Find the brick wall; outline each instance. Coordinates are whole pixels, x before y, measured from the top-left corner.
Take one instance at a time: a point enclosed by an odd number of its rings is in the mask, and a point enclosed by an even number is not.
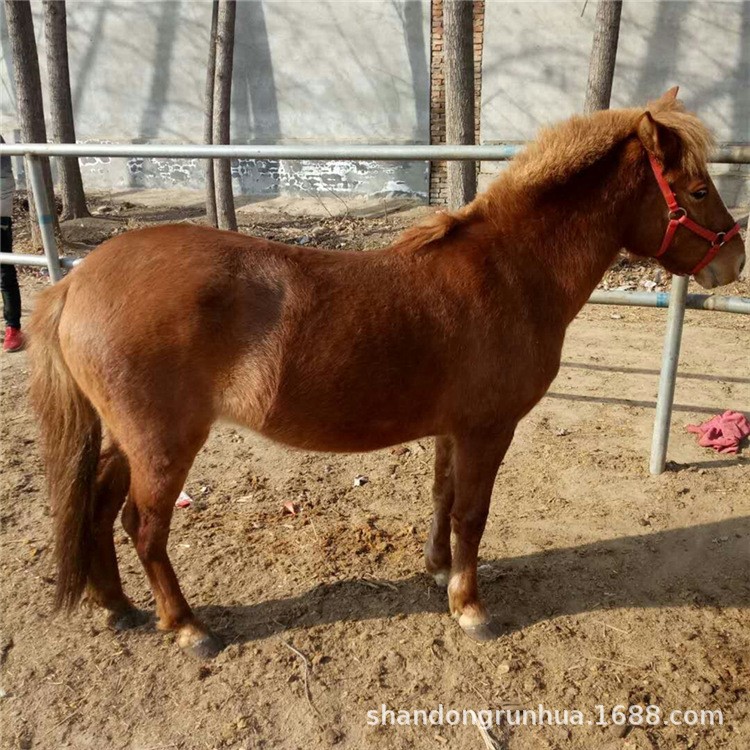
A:
[[[431,0],[431,59],[430,140],[431,144],[445,144],[445,94],[443,48],[443,0]],[[481,79],[481,68],[484,22],[484,12],[485,0],[473,0],[474,33],[474,69],[475,91],[475,142],[480,143]],[[446,162],[433,162],[431,166],[429,196],[430,203],[438,205],[447,205]]]

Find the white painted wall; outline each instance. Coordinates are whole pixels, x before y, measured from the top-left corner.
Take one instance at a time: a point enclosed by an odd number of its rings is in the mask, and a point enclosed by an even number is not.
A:
[[[750,2],[707,2],[703,0],[624,0],[612,98],[612,107],[638,106],[679,84],[681,98],[711,127],[719,141],[750,142]],[[531,139],[540,126],[581,111],[583,106],[597,2],[589,0],[582,15],[585,0],[558,0],[539,2],[488,0],[486,8],[483,68],[481,137],[484,142]],[[727,201],[736,206],[749,200],[747,171],[736,167],[720,167],[720,187]]]
[[[237,143],[333,142],[338,143],[425,143],[429,137],[429,62],[430,0],[240,0],[237,9],[232,115],[232,140]],[[146,142],[202,142],[203,100],[211,4],[205,0],[67,0],[69,51],[77,137],[83,141]],[[336,164],[280,165],[276,162],[258,165],[245,163],[235,169],[236,188],[245,191],[272,189],[279,174],[288,175],[296,186],[370,192],[394,186],[424,192],[428,183],[424,164],[390,165],[342,165]],[[203,179],[198,162],[84,160],[87,184],[104,186],[196,184]],[[15,103],[4,13],[0,4],[3,61],[0,67],[0,131],[11,136],[16,126]],[[41,0],[32,0],[44,87],[46,78]]]
[[[429,0],[242,0],[238,4],[232,130],[234,142],[426,143],[429,137]],[[211,3],[206,0],[68,0],[70,63],[79,140],[116,141],[201,142],[203,94]],[[684,100],[711,126],[721,141],[750,141],[750,1],[708,2],[701,0],[625,0],[613,92],[613,106],[635,106],[679,83]],[[486,0],[483,70],[481,136],[484,142],[532,138],[540,126],[582,109],[597,0]],[[290,189],[374,192],[395,186],[420,193],[426,190],[425,164],[245,163],[235,164],[235,189],[248,193]],[[94,187],[199,185],[203,177],[198,161],[84,160],[85,180]],[[3,58],[0,67],[0,131],[13,139],[15,109],[3,7],[0,2],[0,28]],[[750,201],[748,170],[721,167],[719,184],[729,204]],[[45,78],[40,0],[32,0]]]

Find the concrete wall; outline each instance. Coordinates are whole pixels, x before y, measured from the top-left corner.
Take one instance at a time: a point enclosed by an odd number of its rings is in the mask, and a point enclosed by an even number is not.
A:
[[[429,0],[360,0],[356,2],[272,0],[245,0],[237,5],[232,114],[232,140],[237,143],[343,142],[348,143],[423,143],[429,140]],[[69,51],[77,136],[80,141],[147,142],[202,142],[204,86],[211,2],[191,0],[165,0],[145,2],[68,0]],[[424,164],[300,163],[246,162],[235,164],[235,187],[244,193],[271,192],[286,188],[304,190],[327,189],[369,193],[385,190],[427,193],[427,172]],[[197,185],[203,180],[198,162],[162,160],[89,160],[83,160],[86,184],[97,187]],[[15,126],[13,89],[4,12],[0,10],[3,56],[0,77],[0,132],[11,134]],[[41,1],[33,2],[44,86],[46,78]]]
[[[624,1],[612,98],[612,107],[636,106],[656,97],[677,83],[681,88],[680,97],[712,128],[718,141],[750,141],[750,2],[707,2],[699,0]],[[484,142],[530,139],[542,125],[580,111],[583,107],[597,2],[589,1],[582,16],[583,0],[544,2],[508,2],[497,0],[486,5],[483,69],[481,137]],[[750,200],[747,168],[716,166],[719,187],[728,203],[737,206]]]
[[[232,141],[252,143],[328,142],[345,143],[427,143],[430,137],[429,81],[430,0],[243,0],[238,3],[232,121]],[[70,61],[78,138],[84,141],[201,142],[203,94],[211,3],[205,0],[91,1],[68,0]],[[632,107],[678,83],[684,99],[713,128],[719,141],[750,141],[750,2],[706,2],[702,0],[626,1],[624,6],[612,105]],[[481,141],[530,139],[540,126],[582,109],[597,2],[566,0],[535,2],[486,0],[483,43]],[[282,191],[409,192],[425,195],[427,188],[426,164],[243,162],[234,165],[236,191],[250,194]],[[84,160],[84,174],[88,187],[197,186],[202,183],[202,166],[197,160]],[[0,131],[11,137],[15,126],[13,89],[3,7],[0,3],[3,58],[0,68]],[[728,203],[738,205],[750,199],[748,172],[737,167],[720,167],[719,185]],[[45,78],[41,0],[32,1]]]

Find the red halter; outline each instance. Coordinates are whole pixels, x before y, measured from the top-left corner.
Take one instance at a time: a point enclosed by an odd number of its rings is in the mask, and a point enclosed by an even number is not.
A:
[[[675,195],[664,177],[662,166],[656,157],[649,152],[649,159],[657,182],[669,209],[669,222],[660,248],[654,257],[658,258],[666,252],[671,244],[680,224],[712,244],[704,257],[688,274],[692,275],[696,274],[711,262],[724,244],[733,238],[741,230],[737,222],[729,231],[716,233],[696,223],[688,217],[686,209],[679,206]]]

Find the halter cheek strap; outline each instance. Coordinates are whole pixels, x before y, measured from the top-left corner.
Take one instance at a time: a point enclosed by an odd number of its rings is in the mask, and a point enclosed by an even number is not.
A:
[[[659,250],[654,257],[658,258],[665,254],[669,248],[679,227],[683,226],[712,244],[701,261],[688,274],[695,275],[712,261],[723,245],[739,233],[740,228],[738,222],[727,232],[714,232],[696,223],[688,217],[686,209],[679,205],[675,196],[664,176],[662,166],[655,156],[649,152],[649,158],[655,178],[669,209],[669,220],[662,243]]]

